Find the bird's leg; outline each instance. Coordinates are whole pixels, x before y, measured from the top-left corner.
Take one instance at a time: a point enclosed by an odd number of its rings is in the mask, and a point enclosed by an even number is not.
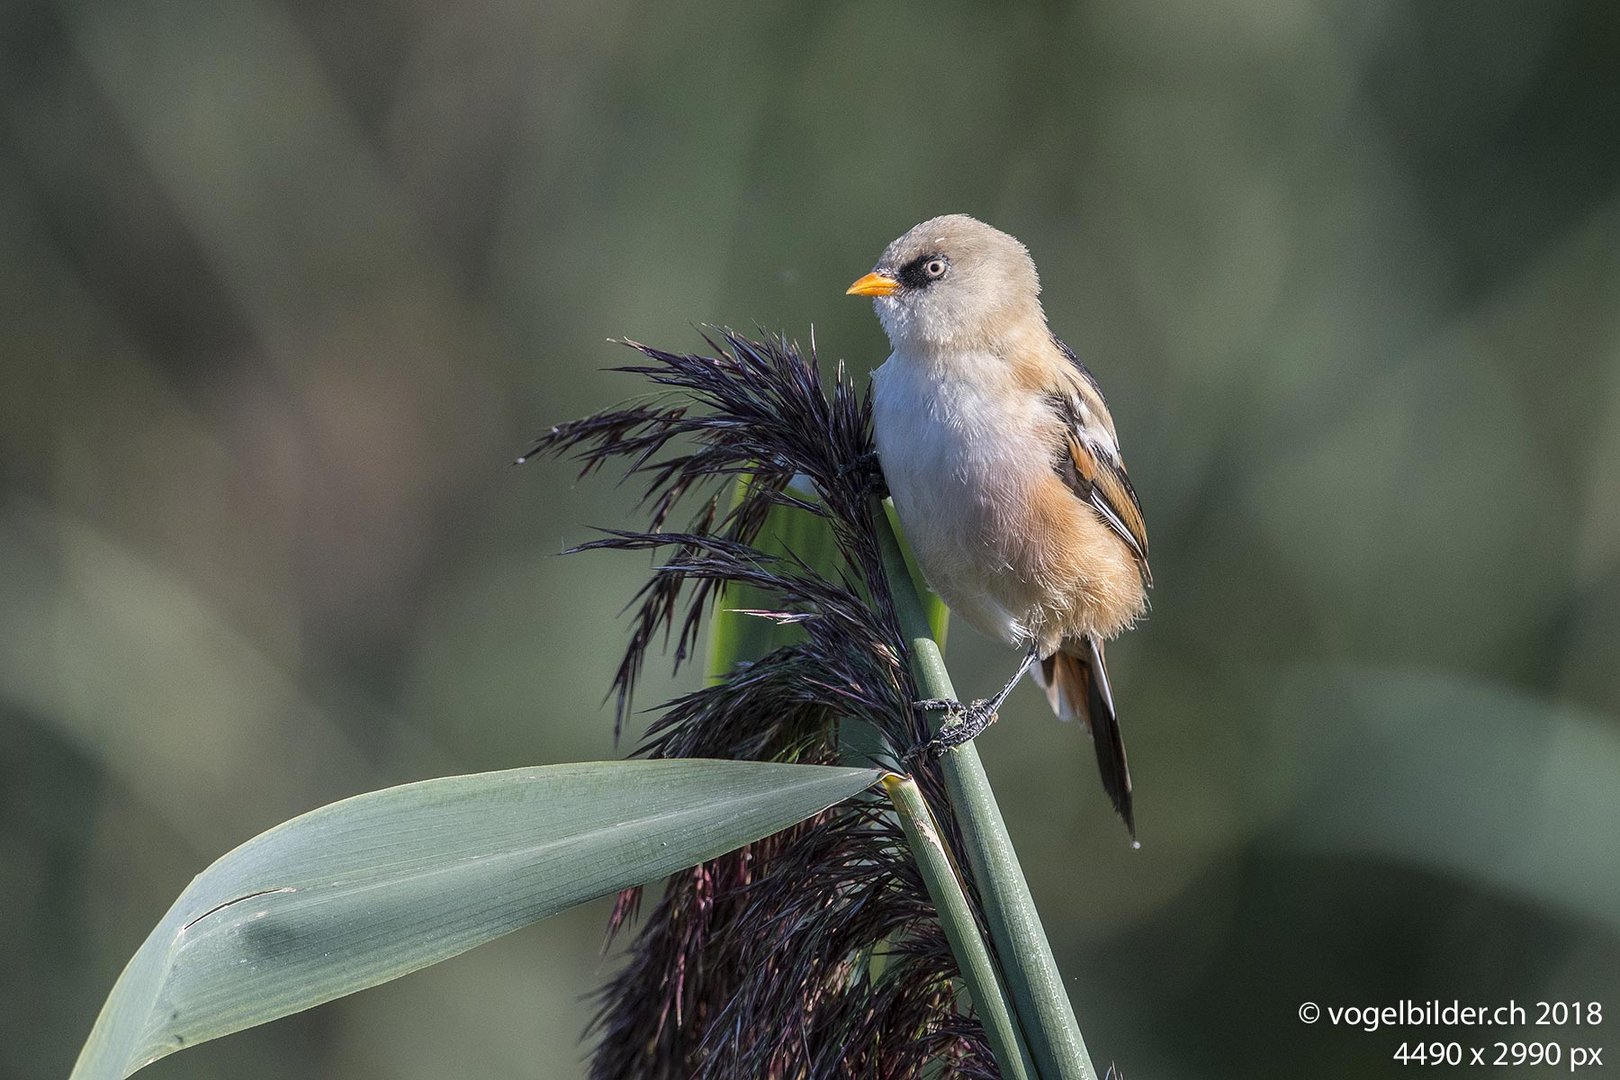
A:
[[[877,452],[873,450],[861,455],[853,461],[846,462],[839,467],[838,474],[842,479],[855,474],[858,486],[864,493],[881,497],[887,495],[888,489]]]
[[[944,726],[933,741],[941,750],[960,745],[975,738],[993,723],[1001,706],[1038,657],[1037,647],[1032,645],[1012,677],[994,697],[975,701],[964,709],[960,709],[961,720],[958,724]]]
[[[931,711],[942,710],[960,717],[959,722],[943,726],[937,736],[907,754],[908,758],[927,752],[935,755],[971,740],[980,734],[996,719],[997,711],[1018,683],[1038,659],[1038,647],[1032,644],[1020,665],[1006,685],[993,698],[977,700],[965,707],[958,702],[946,699],[926,699],[915,703],[918,708]]]
[[[997,710],[1039,658],[1038,648],[1037,644],[1031,644],[1020,665],[1011,678],[995,697],[987,703],[989,710],[993,713]]]

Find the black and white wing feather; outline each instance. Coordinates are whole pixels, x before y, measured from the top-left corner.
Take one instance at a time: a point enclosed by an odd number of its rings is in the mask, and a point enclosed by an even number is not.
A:
[[[1152,577],[1148,564],[1148,541],[1141,507],[1122,460],[1112,420],[1094,376],[1062,341],[1054,337],[1053,342],[1073,365],[1079,377],[1071,388],[1050,394],[1052,405],[1063,415],[1065,439],[1055,459],[1055,467],[1077,496],[1091,507],[1131,550],[1145,582],[1151,585]]]

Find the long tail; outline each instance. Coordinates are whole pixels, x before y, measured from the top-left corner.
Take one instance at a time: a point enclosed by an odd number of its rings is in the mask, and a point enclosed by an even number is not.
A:
[[[1135,840],[1135,831],[1130,778],[1126,753],[1105,666],[1101,644],[1089,637],[1066,641],[1059,651],[1044,659],[1034,673],[1036,680],[1045,691],[1055,713],[1063,720],[1079,719],[1092,737],[1103,787]]]

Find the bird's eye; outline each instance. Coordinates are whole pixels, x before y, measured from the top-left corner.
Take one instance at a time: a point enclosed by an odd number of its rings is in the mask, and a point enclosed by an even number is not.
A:
[[[937,280],[943,277],[947,271],[948,265],[944,259],[936,257],[928,260],[924,265],[923,270],[926,277],[930,280]]]

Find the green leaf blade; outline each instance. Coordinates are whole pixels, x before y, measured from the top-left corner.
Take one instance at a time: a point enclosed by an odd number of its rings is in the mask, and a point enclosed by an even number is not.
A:
[[[262,834],[219,859],[192,882],[132,959],[106,1003],[74,1070],[75,1078],[123,1077],[176,1050],[308,1008],[430,965],[578,903],[656,879],[781,830],[870,787],[882,775],[877,770],[685,759],[561,765],[438,779],[373,792],[318,809]]]

